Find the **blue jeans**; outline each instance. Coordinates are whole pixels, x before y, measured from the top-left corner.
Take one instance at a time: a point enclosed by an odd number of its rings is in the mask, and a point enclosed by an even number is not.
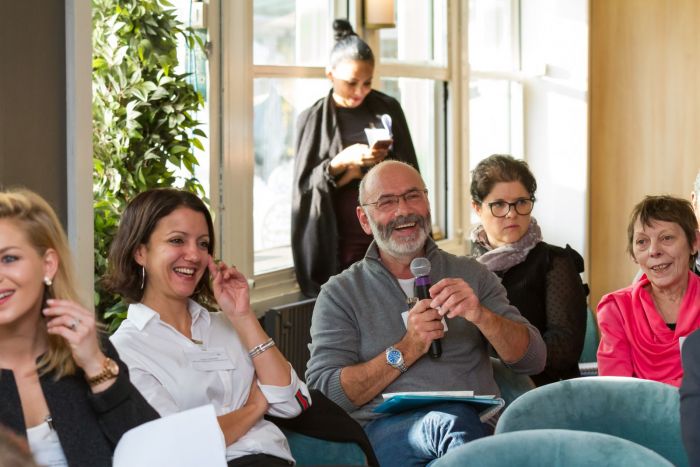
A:
[[[444,455],[450,450],[468,442],[492,434],[491,427],[480,422],[477,409],[465,403],[446,402],[383,417],[370,422],[364,427],[381,467],[400,466],[423,466]]]

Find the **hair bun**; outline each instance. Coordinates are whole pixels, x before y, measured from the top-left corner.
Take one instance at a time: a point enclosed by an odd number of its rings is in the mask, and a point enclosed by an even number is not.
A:
[[[336,42],[337,42],[349,36],[356,35],[351,25],[347,20],[343,19],[336,19],[333,23],[334,37]]]

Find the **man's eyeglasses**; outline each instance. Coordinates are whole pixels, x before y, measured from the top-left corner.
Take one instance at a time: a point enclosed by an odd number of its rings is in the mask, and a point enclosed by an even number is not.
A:
[[[372,206],[381,211],[388,212],[392,211],[398,208],[401,197],[405,201],[407,205],[414,206],[420,205],[425,201],[425,197],[428,193],[428,189],[412,189],[400,195],[383,195],[375,202],[361,204],[364,206]]]
[[[521,198],[511,203],[501,200],[489,203],[488,206],[493,216],[499,218],[506,217],[512,208],[513,208],[518,215],[527,215],[531,213],[533,209],[535,200],[534,196],[529,198]]]

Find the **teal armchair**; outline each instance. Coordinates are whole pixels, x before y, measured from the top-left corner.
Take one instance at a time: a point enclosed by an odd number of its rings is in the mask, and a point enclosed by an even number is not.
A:
[[[623,377],[586,377],[552,383],[527,392],[511,404],[502,414],[496,428],[496,434],[535,429],[567,429],[603,433],[626,439],[653,450],[677,466],[686,466],[688,462],[681,439],[678,389],[672,386],[653,381]]]
[[[468,443],[448,452],[446,455],[430,464],[431,467],[509,467],[513,466],[524,467],[558,466],[577,467],[627,466],[644,467],[672,467],[671,463],[653,451],[630,441],[605,434],[570,430],[550,429],[511,432],[479,439]]]

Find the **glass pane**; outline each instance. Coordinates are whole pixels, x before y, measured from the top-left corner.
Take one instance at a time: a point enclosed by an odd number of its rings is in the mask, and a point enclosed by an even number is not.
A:
[[[328,58],[333,40],[332,23],[329,19],[332,15],[331,0],[254,0],[254,64],[263,65],[324,66]]]
[[[201,137],[195,136],[202,144],[203,150],[196,147],[192,148],[199,164],[195,168],[195,176],[203,186],[206,196],[210,197],[210,160],[209,99],[208,92],[209,77],[208,73],[209,69],[208,59],[204,50],[196,43],[191,50],[187,45],[182,36],[178,36],[179,41],[177,51],[178,60],[177,73],[188,73],[188,81],[202,96],[205,104],[191,117],[200,122],[198,129],[202,130],[208,137]],[[178,19],[184,26],[192,26],[193,20],[192,2],[188,0],[177,0],[174,4]],[[201,39],[202,43],[206,43],[208,38],[206,29],[195,29],[194,33]],[[180,177],[189,177],[189,172],[184,168],[172,167]]]
[[[508,154],[518,158],[523,158],[523,92],[521,83],[504,80],[484,80],[475,80],[470,83],[470,102],[469,113],[470,129],[469,138],[470,156],[470,170],[473,170],[480,161],[493,154]],[[471,223],[479,223],[478,217],[472,211]]]
[[[469,110],[470,132],[470,171],[482,160],[492,154],[509,154],[515,157],[522,157],[522,86],[518,83],[506,80],[493,80],[483,79],[470,82],[470,106]]]
[[[428,189],[434,225],[439,227],[442,232],[446,232],[446,188],[444,174],[446,160],[445,121],[446,104],[445,95],[445,82],[423,79],[401,78],[385,78],[381,80],[382,91],[397,99],[401,104],[407,120],[418,159],[419,168]]]
[[[255,261],[254,274],[258,274],[293,266],[290,244],[291,234],[291,208],[296,122],[299,114],[328,92],[328,81],[324,79],[306,79],[288,78],[276,79],[265,78],[254,80],[254,136],[255,164],[253,208],[254,212],[254,251]]]
[[[469,5],[469,61],[472,69],[481,70],[491,70],[510,71],[519,68],[517,63],[518,57],[514,22],[518,20],[514,11],[512,0],[470,0]]]
[[[390,29],[381,29],[379,34],[381,46],[381,59],[414,63],[431,63],[445,66],[447,62],[447,11],[446,0],[397,0],[395,5],[396,19],[396,28]]]

